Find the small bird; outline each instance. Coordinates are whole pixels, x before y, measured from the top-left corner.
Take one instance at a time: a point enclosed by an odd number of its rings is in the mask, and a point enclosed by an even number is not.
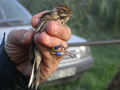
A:
[[[45,28],[48,21],[57,21],[61,23],[62,24],[66,24],[67,22],[70,18],[72,14],[72,10],[66,5],[58,5],[57,7],[53,9],[48,11],[47,13],[43,14],[44,15],[40,18],[40,22],[41,21],[39,25],[37,25],[34,29],[33,27],[33,31],[37,33],[38,31],[38,33],[45,32]],[[33,65],[32,72],[29,82],[28,87],[31,88],[35,88],[37,90],[38,87],[40,83],[40,67],[41,59],[42,61],[41,55],[36,46],[34,45],[33,47],[32,45],[34,52],[33,51],[34,55]]]

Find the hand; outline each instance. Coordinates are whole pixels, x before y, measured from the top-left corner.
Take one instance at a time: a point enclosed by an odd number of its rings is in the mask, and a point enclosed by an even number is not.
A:
[[[34,35],[34,41],[37,47],[38,47],[43,59],[43,63],[41,65],[41,71],[40,69],[41,74],[40,77],[41,81],[43,81],[47,79],[53,72],[55,72],[59,64],[59,63],[63,58],[63,56],[59,56],[53,55],[49,52],[51,52],[51,48],[56,46],[61,45],[65,47],[67,47],[68,46],[66,42],[66,41],[70,39],[71,33],[71,32],[70,28],[65,25],[62,25],[57,22],[53,21],[49,21],[51,22],[48,22],[46,28],[46,32],[39,33],[35,33]],[[24,29],[20,30],[14,30],[9,33],[7,39],[5,46],[5,49],[8,55],[13,62],[17,64],[16,65],[17,69],[21,72],[26,76],[30,76],[32,68],[32,66],[31,62],[29,58],[29,52],[32,41],[33,34],[34,32],[31,30],[27,30]],[[32,17],[32,22],[31,22],[33,27],[37,26],[40,22],[40,18],[43,14],[47,12],[48,11],[44,11]]]

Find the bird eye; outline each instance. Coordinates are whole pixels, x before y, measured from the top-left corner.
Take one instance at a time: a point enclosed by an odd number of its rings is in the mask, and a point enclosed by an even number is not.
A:
[[[65,11],[67,10],[63,9],[64,12],[67,12]]]
[[[62,8],[60,12],[62,13],[64,13],[67,12],[63,9]]]

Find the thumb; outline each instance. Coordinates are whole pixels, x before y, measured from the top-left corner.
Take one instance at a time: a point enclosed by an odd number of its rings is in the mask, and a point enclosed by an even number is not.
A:
[[[27,31],[29,30],[15,30],[11,31],[8,35],[7,39],[7,43],[15,44],[16,45],[29,45],[32,41],[33,31],[31,30]]]

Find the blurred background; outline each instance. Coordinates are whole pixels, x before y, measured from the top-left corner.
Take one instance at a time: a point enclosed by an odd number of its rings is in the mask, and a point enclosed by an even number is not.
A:
[[[39,12],[47,9],[51,9],[57,5],[63,3],[61,4],[66,4],[70,6],[73,12],[72,17],[72,19],[68,22],[68,26],[72,29],[72,33],[73,33],[79,36],[83,37],[89,41],[102,40],[109,40],[120,39],[120,0],[19,0],[19,2],[23,4],[32,14],[33,15]],[[85,73],[81,79],[82,80],[77,80],[70,83],[42,88],[40,89],[47,90],[105,90],[115,73],[120,70],[120,45],[110,45],[108,46],[92,46],[91,49],[93,57],[95,60],[94,66],[87,72]]]

